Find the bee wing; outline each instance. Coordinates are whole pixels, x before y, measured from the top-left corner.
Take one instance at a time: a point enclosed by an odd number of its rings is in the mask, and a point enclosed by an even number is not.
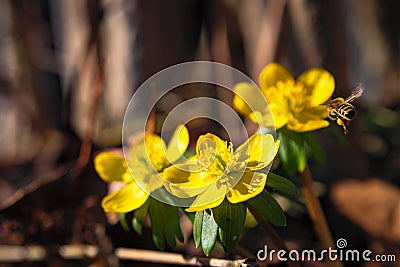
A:
[[[351,102],[357,99],[361,96],[365,89],[363,85],[360,83],[356,84],[351,90],[351,95],[344,100],[346,102]]]

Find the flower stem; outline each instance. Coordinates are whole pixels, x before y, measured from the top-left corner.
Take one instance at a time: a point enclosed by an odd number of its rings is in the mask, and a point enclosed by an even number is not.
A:
[[[263,216],[262,216],[255,210],[250,206],[248,206],[248,208],[251,213],[254,217],[263,230],[267,233],[269,237],[277,249],[281,249],[286,251],[288,254],[289,250],[285,243],[274,229],[269,222],[265,220]],[[290,267],[299,267],[301,266],[298,262],[294,262],[289,260],[286,264]]]
[[[323,211],[319,201],[314,192],[312,187],[313,181],[312,175],[308,165],[306,165],[305,169],[300,175],[302,183],[302,192],[305,198],[305,203],[310,217],[313,222],[314,228],[322,244],[324,249],[334,248],[336,247],[333,241],[331,233]],[[338,260],[334,261],[326,261],[327,266],[339,267],[343,267],[343,264]]]

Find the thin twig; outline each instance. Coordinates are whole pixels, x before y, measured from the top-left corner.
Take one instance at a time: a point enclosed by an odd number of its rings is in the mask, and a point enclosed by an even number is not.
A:
[[[103,66],[99,64],[94,85],[93,86],[93,99],[88,114],[88,123],[85,130],[82,140],[78,161],[71,172],[70,180],[71,178],[72,182],[80,173],[85,166],[89,163],[91,155],[93,137],[95,128],[95,123],[99,104],[101,96],[103,92],[104,83]],[[91,57],[97,57],[97,47],[94,43],[90,50],[85,63],[84,66],[86,66],[90,60]],[[92,68],[90,68],[83,68],[88,70]]]
[[[152,108],[147,121],[145,131],[147,132],[145,133],[150,133],[152,134],[156,132],[157,128],[157,114],[156,116],[157,108],[155,104]],[[157,93],[159,89],[158,88],[157,84],[153,82],[150,87],[150,101],[156,101]]]
[[[254,217],[263,230],[268,234],[271,240],[277,249],[281,249],[287,252],[288,254],[289,250],[285,243],[276,232],[270,224],[270,223],[265,220],[259,213],[250,206],[248,206],[248,208],[251,213]],[[298,262],[288,261],[287,263],[289,267],[299,267],[301,266]]]
[[[17,190],[3,202],[0,202],[0,211],[12,205],[26,195],[35,191],[41,187],[47,184],[56,180],[66,174],[76,163],[75,161],[61,166],[52,171],[45,173],[40,173],[40,176],[36,177],[30,184]]]
[[[324,249],[335,248],[334,242],[330,232],[330,230],[323,211],[319,201],[314,192],[312,187],[313,181],[312,175],[310,171],[308,164],[304,171],[300,175],[302,183],[302,192],[305,198],[305,203],[310,217],[313,222],[314,228],[322,244]],[[336,261],[328,261],[325,263],[329,266],[339,267],[343,267],[343,264],[338,260]]]
[[[115,257],[121,260],[128,260],[146,262],[150,262],[160,264],[167,264],[191,266],[239,267],[254,266],[253,261],[246,259],[234,260],[200,257],[186,257],[182,254],[165,252],[130,248],[117,248],[115,251]],[[5,262],[39,261],[45,260],[49,255],[49,250],[42,246],[18,246],[0,245],[0,261]],[[98,246],[83,244],[76,244],[74,245],[63,245],[59,247],[58,253],[63,259],[70,260],[76,260],[96,257],[102,253]]]
[[[117,248],[115,252],[116,256],[120,259],[127,260],[131,260],[149,262],[180,265],[199,266],[216,266],[233,267],[246,266],[245,263],[248,259],[236,260],[232,260],[212,258],[200,257],[186,257],[180,254],[155,251],[139,249],[123,248]]]

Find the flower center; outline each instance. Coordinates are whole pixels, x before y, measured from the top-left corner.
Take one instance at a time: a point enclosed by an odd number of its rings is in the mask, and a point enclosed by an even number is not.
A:
[[[304,87],[303,83],[299,82],[289,81],[281,81],[276,84],[276,85],[278,92],[284,96],[287,102],[287,104],[292,113],[299,113],[303,111],[303,110],[307,105],[307,104],[310,100],[310,96],[307,91]]]

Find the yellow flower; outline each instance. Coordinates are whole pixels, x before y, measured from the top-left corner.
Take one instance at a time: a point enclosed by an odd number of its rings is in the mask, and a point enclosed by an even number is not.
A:
[[[259,83],[261,91],[267,100],[274,119],[276,130],[285,126],[290,130],[297,132],[307,132],[326,127],[330,124],[325,119],[328,115],[327,107],[325,104],[330,98],[334,90],[335,84],[333,76],[325,70],[320,68],[312,68],[302,73],[295,81],[287,69],[277,63],[271,63],[262,70],[259,77]],[[235,86],[234,106],[243,115],[248,116],[255,122],[260,121],[265,123],[266,118],[270,115],[269,110],[251,110],[249,106],[255,107],[258,99],[254,97],[259,89],[254,85],[247,83],[240,83]]]
[[[101,204],[105,212],[110,212],[125,213],[137,209],[145,203],[150,193],[156,190],[162,186],[162,180],[158,174],[175,161],[185,152],[189,142],[188,130],[185,126],[181,125],[175,130],[168,147],[164,151],[165,143],[158,135],[152,134],[147,134],[136,139],[132,144],[127,156],[127,162],[123,156],[112,152],[104,152],[100,153],[95,157],[94,162],[95,169],[101,179],[109,183],[114,182],[118,182],[123,185],[119,190],[104,197]]]
[[[267,177],[266,173],[257,172],[266,167],[271,163],[277,152],[279,147],[279,140],[275,142],[272,135],[255,134],[240,146],[233,152],[232,144],[222,140],[213,134],[208,133],[199,137],[196,148],[197,154],[186,163],[174,165],[165,169],[162,175],[168,182],[166,185],[167,190],[174,195],[182,198],[195,197],[195,200],[187,210],[188,212],[198,211],[219,206],[226,196],[231,203],[237,203],[245,201],[261,193],[264,188]]]

